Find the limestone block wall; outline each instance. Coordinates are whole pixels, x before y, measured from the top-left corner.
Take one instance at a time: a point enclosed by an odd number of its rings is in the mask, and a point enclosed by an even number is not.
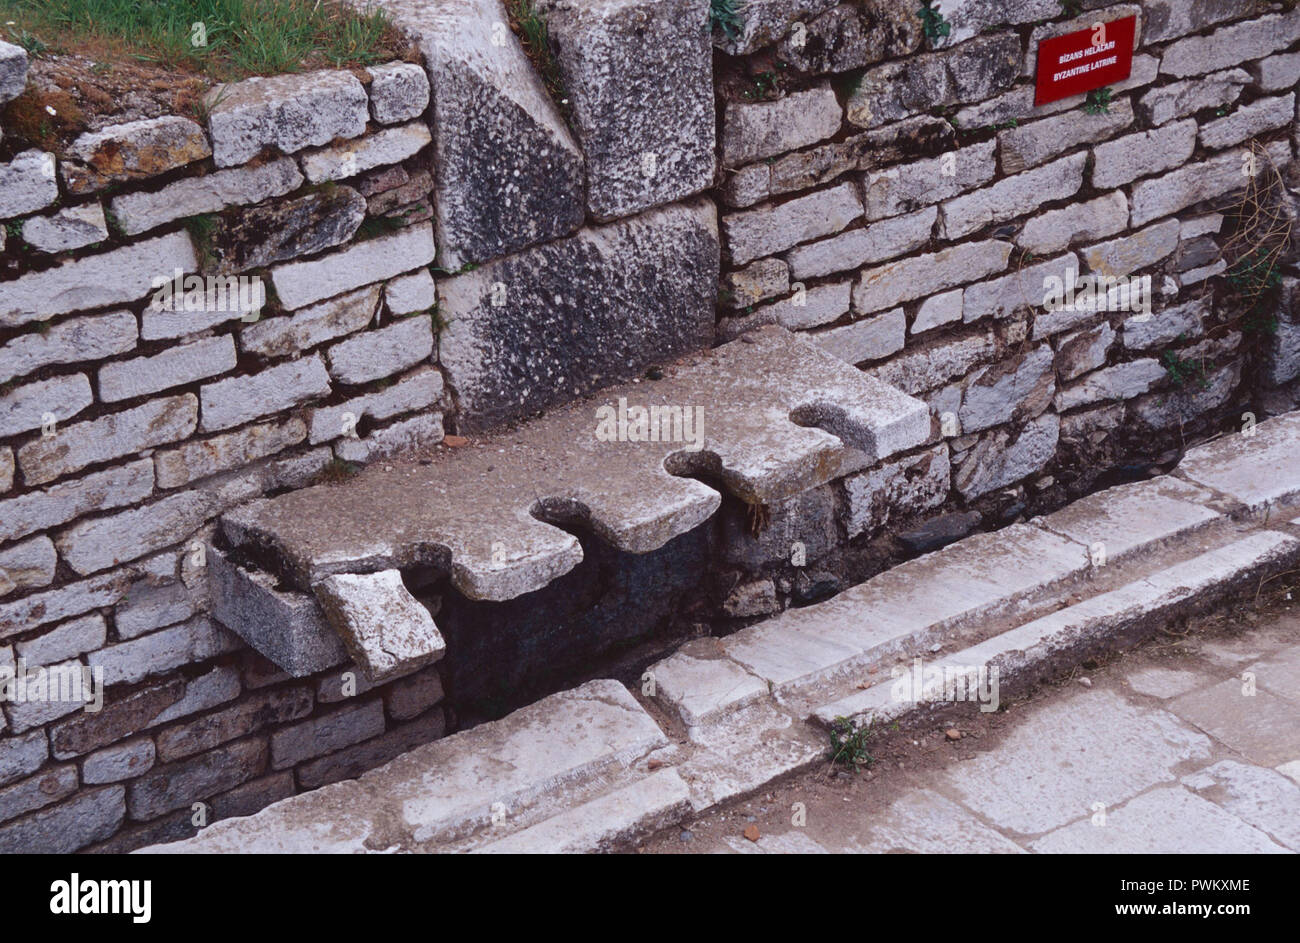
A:
[[[30,691],[7,699],[0,714],[0,850],[120,849],[192,831],[195,823],[253,811],[274,799],[356,773],[443,733],[442,690],[436,666],[376,688],[349,665],[316,677],[292,680],[208,617],[207,545],[218,514],[249,499],[347,473],[353,464],[441,441],[448,396],[437,361],[428,79],[421,63],[394,62],[362,72],[327,72],[249,80],[214,91],[205,122],[179,114],[91,128],[57,153],[34,148],[8,131],[0,141],[0,634],[0,668],[102,670],[107,692],[99,711]],[[23,94],[28,63],[17,47],[0,44],[0,100]]]
[[[1293,5],[1237,0],[1062,4],[1054,0],[935,0],[928,31],[916,3],[771,0],[748,5],[741,24],[719,39],[720,226],[724,248],[719,333],[724,339],[772,321],[804,333],[861,369],[928,401],[933,411],[933,440],[914,453],[852,477],[827,498],[849,538],[867,539],[924,523],[904,541],[913,551],[977,526],[994,526],[1122,478],[1171,467],[1187,442],[1300,403],[1296,344],[1295,243],[1283,244],[1295,217],[1300,12]],[[1103,98],[1081,96],[1034,107],[1034,73],[1039,40],[1133,15],[1139,17],[1131,75]],[[1045,307],[1046,278],[1150,276],[1150,312],[1111,303],[1072,311]]]

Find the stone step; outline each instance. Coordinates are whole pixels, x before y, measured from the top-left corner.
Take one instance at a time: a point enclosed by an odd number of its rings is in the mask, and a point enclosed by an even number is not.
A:
[[[286,799],[254,815],[214,823],[190,840],[144,850],[171,853],[255,852],[260,853],[342,853],[431,850],[484,832],[503,841],[512,824],[534,825],[564,813],[568,817],[531,835],[552,834],[567,823],[585,820],[584,833],[599,845],[605,834],[595,820],[610,822],[621,810],[636,805],[635,819],[646,814],[640,803],[647,802],[662,815],[679,807],[685,794],[666,776],[636,785],[644,776],[630,769],[653,751],[669,746],[666,735],[620,683],[601,679],[543,699],[504,718],[426,745],[360,777]],[[612,784],[616,786],[603,802],[595,802],[589,820],[572,807],[585,805],[593,791]],[[535,838],[518,833],[514,841],[528,846]]]
[[[776,326],[666,366],[662,380],[621,385],[465,448],[443,450],[429,460],[397,460],[368,468],[344,483],[309,488],[243,506],[221,519],[235,557],[253,557],[292,591],[312,593],[327,578],[429,565],[449,574],[453,585],[471,599],[506,600],[537,590],[574,567],[583,557],[577,537],[544,520],[579,521],[618,549],[636,553],[653,551],[708,519],[722,503],[717,490],[686,475],[707,474],[746,503],[765,505],[781,501],[925,441],[930,431],[929,413],[924,403],[868,377],[809,342]],[[261,611],[241,613],[238,592],[216,616],[274,661],[283,647]],[[655,424],[642,442],[641,415]]]
[[[669,696],[687,690],[671,707],[688,727],[751,703],[756,687],[770,690],[778,702],[799,710],[819,695],[816,691],[849,678],[860,679],[896,659],[965,637],[972,626],[989,625],[1023,614],[1031,605],[1043,606],[1065,591],[1074,591],[1112,567],[1220,522],[1226,525],[1230,500],[1180,480],[1167,477],[1109,488],[1040,519],[969,538],[899,565],[820,604],[787,611],[717,642],[723,659],[702,660],[684,650],[650,669]]]
[[[1103,594],[1045,616],[926,665],[919,680],[902,674],[904,693],[895,678],[815,708],[811,716],[827,728],[840,719],[885,726],[907,719],[908,728],[964,705],[977,683],[971,669],[997,670],[999,697],[1013,696],[1103,651],[1126,647],[1153,633],[1168,620],[1206,607],[1227,594],[1258,582],[1264,576],[1283,571],[1300,559],[1300,538],[1271,531],[1261,531]]]

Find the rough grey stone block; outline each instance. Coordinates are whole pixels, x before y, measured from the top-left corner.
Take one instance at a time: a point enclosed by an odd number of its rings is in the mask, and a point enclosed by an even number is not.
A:
[[[310,183],[321,183],[349,178],[376,168],[399,163],[416,154],[431,142],[432,138],[428,127],[420,121],[405,125],[381,130],[366,136],[306,153],[300,158],[303,170]]]
[[[228,206],[252,204],[293,191],[303,183],[303,177],[293,159],[284,158],[255,167],[243,167],[217,171],[206,176],[181,179],[154,192],[133,192],[112,199],[112,210],[123,231],[128,235],[135,235],[185,217],[218,212]]]
[[[420,117],[428,107],[430,99],[430,90],[428,78],[422,67],[413,63],[396,62],[367,68],[372,80],[369,87],[371,115],[380,124],[394,124]]]
[[[372,682],[378,683],[401,676],[441,658],[446,646],[428,610],[406,588],[398,571],[388,570],[372,574],[339,574],[325,578],[314,588],[326,616],[342,638],[352,657]]]
[[[7,436],[42,428],[48,416],[59,422],[75,416],[93,402],[88,378],[83,374],[71,374],[24,384],[0,397],[0,436]]]
[[[429,265],[434,259],[435,250],[432,227],[426,224],[406,228],[390,234],[356,243],[331,254],[311,260],[286,263],[273,269],[271,275],[277,294],[286,309],[297,309],[363,286],[390,279],[411,270]]]
[[[709,5],[705,0],[541,0],[534,6],[545,19],[555,48],[564,90],[571,104],[575,128],[588,168],[587,204],[593,218],[603,221],[626,216],[699,193],[712,183],[715,161],[713,148],[715,128],[712,52],[708,37]]]
[[[39,251],[50,253],[58,253],[82,248],[107,239],[109,234],[103,209],[97,202],[85,205],[66,208],[49,215],[30,218],[24,222],[22,229],[23,240]]]
[[[635,218],[583,231],[572,238],[535,248],[441,283],[441,310],[450,324],[440,337],[439,357],[460,399],[462,427],[475,431],[541,409],[641,372],[646,366],[707,345],[712,338],[719,255],[713,207],[707,203],[654,210]]]
[[[28,58],[24,48],[0,40],[0,103],[6,102],[21,95],[25,87],[28,67]]]
[[[340,664],[348,658],[341,639],[327,624],[314,599],[304,594],[276,590],[277,580],[269,574],[244,570],[232,563],[216,548],[208,547],[208,563],[213,617],[237,634],[271,661],[295,677],[302,677]]]
[[[740,21],[733,37],[720,28],[714,30],[714,43],[731,55],[746,55],[763,46],[774,43],[784,37],[796,22],[805,22],[835,6],[840,0],[749,0],[739,8]]]
[[[299,355],[323,342],[361,330],[372,321],[379,302],[380,286],[372,285],[299,310],[287,316],[270,318],[244,328],[239,336],[242,350],[266,357],[285,357]]]
[[[30,484],[42,484],[91,464],[125,456],[144,449],[186,438],[193,433],[196,426],[198,401],[191,393],[149,401],[138,407],[59,429],[55,436],[34,441],[20,448],[18,455],[24,478]]]
[[[30,853],[34,848],[52,854],[69,854],[93,843],[107,838],[117,830],[125,817],[124,789],[118,785],[97,790],[86,791],[61,804],[38,812],[19,821],[0,827],[0,853],[15,854]]]
[[[336,138],[355,138],[364,133],[369,113],[369,100],[359,80],[347,71],[319,71],[305,74],[250,78],[236,83],[218,86],[209,93],[209,129],[213,143],[213,160],[218,167],[229,167],[247,162],[265,148],[272,147],[289,154],[307,147],[324,145]]]
[[[15,217],[40,210],[54,203],[58,196],[58,183],[55,171],[55,158],[53,154],[33,149],[22,152],[6,163],[0,163],[0,219]]]
[[[228,378],[203,386],[200,391],[202,406],[202,431],[216,431],[292,407],[310,398],[327,394],[330,390],[329,378],[321,357],[317,354],[304,359],[285,362],[249,376]]]
[[[139,300],[149,293],[157,276],[169,276],[176,268],[186,272],[197,272],[198,264],[191,239],[186,232],[177,232],[103,253],[70,261],[51,269],[27,274],[0,285],[0,327],[12,327],[70,312],[109,306]]]
[[[194,122],[177,114],[114,125],[82,134],[68,148],[60,169],[69,191],[75,194],[94,192],[111,184],[154,177],[212,155],[205,132]]]
[[[189,491],[176,494],[142,507],[79,523],[65,531],[57,538],[62,559],[78,573],[85,575],[140,557],[181,541],[198,529],[219,506],[215,498],[203,492]]]
[[[585,208],[583,159],[579,149],[514,34],[497,29],[509,21],[501,0],[446,0],[434,5],[421,0],[392,0],[384,6],[397,26],[415,38],[425,59],[432,89],[435,198],[440,266],[452,270],[516,251],[524,247],[571,233],[581,225]]]
[[[42,490],[37,490],[0,502],[0,541],[7,541],[67,522],[93,510],[107,510],[141,500],[152,492],[154,480],[152,459],[144,459],[98,472]]]
[[[99,398],[105,402],[114,402],[143,396],[227,372],[236,368],[237,358],[233,338],[229,335],[220,335],[167,349],[155,355],[110,363],[100,368],[98,382]]]
[[[774,101],[752,102],[730,102],[725,111],[721,146],[724,166],[737,167],[793,151],[833,136],[838,132],[843,121],[843,111],[830,85],[822,85],[807,90],[794,92]]]
[[[432,355],[434,342],[431,319],[426,316],[413,316],[396,321],[383,329],[369,331],[330,347],[326,353],[331,376],[342,383],[359,384],[397,373],[428,359]]]

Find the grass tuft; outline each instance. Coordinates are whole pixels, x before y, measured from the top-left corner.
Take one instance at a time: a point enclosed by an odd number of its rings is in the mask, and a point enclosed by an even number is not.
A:
[[[38,55],[50,50],[91,54],[152,63],[166,68],[200,73],[219,81],[321,68],[366,65],[401,57],[405,44],[382,9],[359,13],[330,0],[67,0],[0,0],[0,22],[14,21],[8,29],[11,38]]]

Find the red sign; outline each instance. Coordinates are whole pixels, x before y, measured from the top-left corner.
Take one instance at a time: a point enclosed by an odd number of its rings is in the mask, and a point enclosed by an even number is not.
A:
[[[1109,85],[1127,79],[1131,72],[1136,16],[1096,24],[1086,29],[1040,41],[1038,50],[1035,105],[1042,105]]]

